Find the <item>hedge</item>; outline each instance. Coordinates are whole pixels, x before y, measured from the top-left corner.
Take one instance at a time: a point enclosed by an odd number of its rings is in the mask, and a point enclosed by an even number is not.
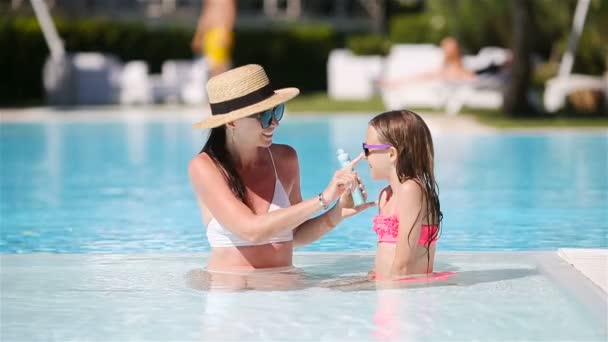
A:
[[[238,30],[235,34],[235,48],[233,52],[233,62],[235,66],[251,63],[258,63],[264,65],[276,87],[291,86],[299,87],[302,91],[317,91],[326,89],[326,67],[329,51],[336,46],[341,38],[328,26],[311,26],[291,25],[260,30]],[[55,18],[57,29],[64,42],[68,52],[79,52],[96,51],[113,54],[123,61],[140,59],[147,61],[152,72],[159,72],[163,61],[170,59],[193,59],[190,44],[194,29],[174,27],[148,27],[141,23],[121,22],[105,19],[71,20]],[[0,70],[3,76],[0,85],[0,105],[17,105],[42,101],[44,96],[42,81],[42,69],[49,52],[36,19],[29,17],[0,17]]]

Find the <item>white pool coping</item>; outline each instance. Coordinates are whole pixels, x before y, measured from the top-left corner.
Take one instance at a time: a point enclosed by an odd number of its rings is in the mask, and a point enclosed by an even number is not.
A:
[[[606,293],[608,294],[608,249],[591,249],[569,248],[561,248],[563,249],[558,249],[557,254],[600,288]]]
[[[0,108],[0,123],[18,123],[63,122],[102,122],[124,120],[129,122],[138,121],[180,121],[194,123],[210,115],[209,106],[189,106],[168,104],[164,105],[134,106],[117,106],[111,105],[105,106],[41,107],[17,108]],[[604,133],[608,134],[608,128],[604,127],[539,127],[499,129],[479,122],[474,118],[466,115],[450,116],[434,113],[426,113],[420,112],[427,123],[432,132],[446,134],[476,134],[519,133],[529,134],[534,133]],[[322,112],[296,112],[290,113],[287,108],[286,117],[292,116],[299,119],[316,118],[323,116],[329,116],[333,118],[355,115],[372,117],[377,112],[331,112],[331,114]]]
[[[174,122],[195,123],[210,115],[209,108],[205,106],[195,107],[191,106],[158,105],[154,106],[130,107],[107,106],[59,108],[47,107],[37,107],[17,109],[0,109],[0,122],[7,123],[39,123],[62,122],[104,122],[122,120],[128,122]],[[496,128],[484,125],[478,122],[474,118],[467,116],[448,116],[436,114],[421,113],[431,132],[438,134],[492,134],[496,132]],[[354,115],[372,118],[376,113],[331,112],[331,114],[319,112],[295,112],[291,113],[287,109],[286,116],[293,120],[303,120],[314,119],[325,116],[338,120]]]

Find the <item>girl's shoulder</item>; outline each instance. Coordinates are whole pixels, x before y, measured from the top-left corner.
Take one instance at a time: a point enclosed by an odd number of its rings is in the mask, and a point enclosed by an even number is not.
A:
[[[395,192],[398,197],[396,198],[401,201],[411,199],[422,199],[423,195],[423,187],[418,180],[414,179],[409,179],[404,182],[400,184],[398,190],[397,188]]]
[[[390,186],[391,185],[388,185],[381,190],[379,196],[379,201],[386,201],[390,198],[392,194],[392,190]]]
[[[385,207],[389,200],[392,196],[392,190],[390,186],[387,186],[381,190],[379,195],[378,202],[378,207],[380,212],[384,212]]]

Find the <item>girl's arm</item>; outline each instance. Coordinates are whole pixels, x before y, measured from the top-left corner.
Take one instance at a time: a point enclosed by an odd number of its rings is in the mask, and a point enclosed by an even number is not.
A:
[[[423,193],[419,184],[412,180],[408,180],[399,186],[399,189],[394,189],[397,196],[398,204],[399,227],[395,255],[389,276],[392,278],[402,277],[411,273],[415,266],[416,252],[420,235],[421,225],[421,217]]]
[[[390,185],[382,189],[379,194],[377,202],[379,207],[378,214],[383,214],[383,209],[387,203],[389,199],[393,194],[391,187],[390,188]],[[375,280],[378,276],[376,272],[376,262],[378,261],[375,261],[371,271],[368,272],[368,279],[373,280]],[[386,211],[384,211],[384,214],[386,214]],[[383,277],[387,275],[382,275]],[[377,260],[377,256],[375,259]]]

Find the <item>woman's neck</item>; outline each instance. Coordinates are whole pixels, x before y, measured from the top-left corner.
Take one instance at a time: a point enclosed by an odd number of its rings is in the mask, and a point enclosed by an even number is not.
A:
[[[263,148],[256,146],[247,146],[234,144],[232,141],[228,140],[227,142],[227,148],[233,161],[235,166],[239,169],[247,169],[252,167],[259,162],[261,154]]]

